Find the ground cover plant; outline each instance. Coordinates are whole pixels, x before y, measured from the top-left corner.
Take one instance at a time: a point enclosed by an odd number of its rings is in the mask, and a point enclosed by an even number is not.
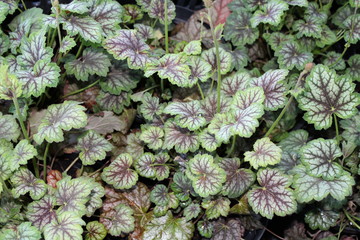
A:
[[[0,228],[0,239],[41,239],[72,240],[131,239],[162,240],[173,239],[245,239],[250,230],[265,228],[271,219],[294,216],[292,223],[279,233],[271,233],[280,239],[356,239],[360,229],[359,193],[360,157],[360,121],[359,106],[360,56],[358,52],[360,29],[359,0],[325,0],[205,0],[203,9],[196,12],[184,23],[175,23],[175,3],[169,0],[138,0],[132,4],[108,0],[74,0],[67,4],[54,0],[49,15],[39,8],[27,8],[23,1],[1,0],[0,5]]]

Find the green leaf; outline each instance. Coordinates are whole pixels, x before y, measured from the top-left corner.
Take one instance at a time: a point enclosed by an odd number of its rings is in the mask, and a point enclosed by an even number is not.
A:
[[[205,220],[203,221],[199,221],[197,224],[197,230],[198,230],[200,235],[207,238],[210,238],[213,234],[214,229],[213,224],[212,222]]]
[[[127,59],[128,64],[130,69],[140,69],[138,68],[144,69],[147,63],[150,63],[152,60],[148,55],[150,48],[140,36],[136,34],[135,30],[119,30],[116,35],[108,38],[104,41],[103,45],[105,49],[114,56],[115,59],[122,60]]]
[[[167,206],[169,203],[170,198],[168,192],[168,190],[166,186],[162,184],[157,184],[151,192],[150,195],[150,200],[158,206]]]
[[[342,166],[335,161],[337,157],[342,156],[342,153],[335,140],[326,140],[322,138],[318,138],[320,139],[313,140],[306,144],[301,150],[301,160],[303,164],[306,168],[308,174],[314,177],[321,177],[326,180],[332,180],[341,176],[343,172]]]
[[[111,210],[106,212],[101,215],[102,218],[100,219],[102,223],[103,223],[105,227],[112,236],[120,236],[122,232],[123,233],[129,233],[133,231],[135,226],[134,224],[135,220],[133,216],[134,212],[131,207],[128,206],[122,203],[121,203]]]
[[[151,2],[149,6],[146,10],[151,18],[154,18],[160,21],[160,23],[161,23],[165,25],[165,0],[151,0]],[[174,19],[176,14],[175,11],[175,4],[171,1],[167,1],[167,15],[168,13],[167,20],[167,24],[171,23],[173,19]]]
[[[87,224],[86,226],[87,232],[85,236],[85,240],[102,240],[106,237],[107,233],[107,231],[105,227],[102,223],[100,223],[97,221],[92,221],[88,223]]]
[[[222,216],[226,217],[228,214],[230,210],[230,201],[228,198],[220,197],[220,198],[213,200],[205,200],[203,201],[201,206],[206,210],[205,212],[207,219],[211,220],[219,217]]]
[[[306,79],[306,84],[304,93],[299,96],[299,107],[306,111],[304,118],[308,123],[313,123],[316,130],[329,128],[332,123],[332,115],[335,114],[340,118],[346,119],[356,114],[356,107],[359,103],[360,99],[357,94],[353,92],[355,87],[351,80],[345,77],[338,77],[334,71],[323,65],[317,65],[312,70],[310,75]]]
[[[346,70],[346,74],[352,78],[353,80],[360,81],[360,54],[353,54],[347,61],[347,62],[349,66]]]
[[[306,0],[286,0],[286,1],[289,5],[296,6],[304,7],[308,7],[308,1]]]
[[[148,120],[152,121],[155,117],[156,115],[160,115],[162,113],[164,105],[160,105],[159,101],[160,101],[158,97],[152,97],[150,93],[147,92],[142,96],[141,101],[142,103],[139,108],[140,113],[141,113],[146,120]]]
[[[194,218],[198,217],[201,211],[201,208],[199,204],[197,203],[191,203],[191,204],[187,206],[184,210],[183,214],[186,220],[189,221]]]
[[[251,190],[247,195],[249,200],[248,201],[250,205],[254,211],[269,219],[273,218],[274,214],[278,216],[283,216],[294,213],[297,208],[297,204],[294,195],[292,191],[289,187],[291,184],[291,182],[287,176],[282,174],[279,170],[273,169],[264,169],[257,172],[257,177],[260,187],[256,187]]]
[[[360,14],[354,14],[356,15],[352,15],[347,18],[344,23],[345,28],[350,29],[344,33],[344,40],[349,43],[354,44],[356,44],[360,39]]]
[[[81,240],[83,231],[82,226],[86,224],[85,223],[79,216],[72,212],[63,212],[63,213],[59,215],[48,224],[44,227],[44,235],[45,239],[50,239],[65,240],[69,239],[76,240]]]
[[[233,62],[232,56],[231,54],[222,48],[220,46],[219,50],[220,66],[219,66],[221,75],[222,74],[225,74],[229,72],[231,70],[232,66],[232,60]],[[202,58],[211,65],[213,73],[215,73],[217,70],[216,50],[214,46],[213,48],[212,48],[208,50],[204,50],[201,55]]]
[[[160,58],[158,62],[146,64],[145,77],[148,77],[155,73],[156,71],[161,79],[168,79],[171,83],[181,87],[185,87],[189,86],[189,77],[191,73],[189,66],[186,63],[187,57],[181,54],[167,54]]]
[[[145,142],[150,149],[156,150],[161,148],[163,144],[163,140],[162,139],[164,135],[164,131],[162,128],[155,126],[151,126],[143,130],[142,131],[140,137],[141,140]]]
[[[236,73],[226,77],[222,80],[221,89],[223,93],[227,96],[231,97],[235,95],[237,91],[241,90],[245,90],[249,85],[251,78],[250,74],[246,72],[240,71],[241,72],[236,72]]]
[[[9,12],[9,5],[4,2],[0,2],[0,23],[2,23],[6,18],[6,17]],[[0,55],[2,55],[1,53]]]
[[[294,22],[292,27],[294,31],[297,31],[296,36],[298,38],[300,38],[304,36],[308,37],[319,38],[321,37],[321,32],[322,30],[321,25],[316,22],[312,21],[311,21],[298,20]]]
[[[246,11],[242,8],[234,8],[231,13],[228,17],[225,24],[224,31],[224,38],[231,41],[235,46],[243,46],[247,44],[251,44],[259,37],[259,32],[258,28],[252,28],[250,22],[252,15],[250,12]]]
[[[143,239],[146,240],[159,240],[157,239],[166,240],[178,239],[181,240],[189,240],[192,238],[194,230],[194,226],[191,222],[187,222],[185,218],[174,218],[171,212],[172,211],[168,211],[165,216],[159,218],[155,218],[150,222],[145,225],[145,230],[143,234]]]
[[[352,142],[356,144],[358,146],[360,146],[360,113],[358,112],[357,114],[350,118],[345,120],[341,120],[340,123],[341,128],[345,129],[344,130],[342,133],[343,138],[350,142]]]
[[[279,57],[278,58],[278,62],[280,66],[280,68],[284,68],[290,70],[292,70],[295,66],[299,71],[303,70],[306,63],[309,63],[313,61],[313,58],[312,53],[307,52],[300,48],[298,44],[296,42],[292,41],[290,42],[286,42],[281,45],[275,52],[275,56]]]
[[[260,6],[260,10],[257,10],[253,15],[250,21],[253,28],[257,27],[260,23],[267,23],[271,25],[278,26],[276,25],[280,24],[281,18],[286,10],[288,10],[289,7],[287,3],[283,1],[279,0],[271,0],[265,4]]]
[[[292,35],[286,34],[279,32],[273,32],[271,33],[264,33],[263,36],[264,38],[274,51],[278,50],[278,49],[282,44],[286,42],[292,41],[294,40],[294,36]]]
[[[214,116],[214,117],[208,127],[208,129],[209,133],[214,134],[217,141],[227,143],[232,135],[234,135],[233,131],[234,121],[235,123],[235,118],[233,114],[225,113],[219,113]],[[247,119],[249,123],[254,123]]]
[[[265,167],[269,165],[274,165],[280,162],[282,150],[273,143],[267,136],[256,141],[254,145],[254,151],[249,151],[245,152],[245,156],[244,160],[250,162],[251,166],[257,169],[260,167]]]
[[[134,29],[138,30],[137,31],[137,35],[141,35],[139,36],[143,39],[153,39],[154,37],[154,29],[151,27],[144,24],[138,23],[136,24],[134,24]]]
[[[210,78],[212,74],[211,72],[212,68],[210,64],[200,57],[198,56],[191,56],[189,60],[189,64],[191,73],[189,77],[189,85],[187,86],[191,87],[196,84],[199,79],[201,82],[205,82]]]
[[[217,113],[217,95],[216,93],[212,93],[207,96],[206,96],[204,100],[201,101],[201,104],[204,111],[204,115],[203,115],[207,121],[208,122],[210,122],[214,117]],[[225,97],[226,96],[221,96],[220,99],[220,113],[225,113],[229,111],[230,109],[230,99]]]
[[[353,178],[348,172],[344,171],[341,176],[332,180],[325,180],[321,178],[315,177],[308,175],[304,166],[299,166],[294,169],[295,174],[296,173],[293,185],[298,203],[304,203],[309,202],[313,200],[320,201],[330,195],[335,199],[339,201],[343,200],[347,196],[352,195],[352,186],[356,184]]]
[[[22,93],[22,85],[21,83],[14,74],[8,72],[8,65],[2,65],[1,63],[0,68],[0,99],[9,100],[11,100],[15,97],[20,97]]]
[[[24,195],[29,192],[32,199],[37,200],[39,199],[45,194],[46,190],[46,185],[44,181],[37,178],[27,169],[27,168],[23,167],[14,173],[15,174],[11,177],[11,181],[14,187],[12,190],[12,192],[15,198],[19,198],[21,196],[19,195]]]
[[[300,150],[301,147],[305,146],[309,137],[309,133],[305,130],[299,129],[300,130],[295,130],[290,132],[288,136],[282,140],[280,142],[278,145],[283,151],[296,151]]]
[[[332,23],[341,28],[346,28],[344,24],[346,19],[354,13],[354,10],[348,5],[344,6],[341,6],[343,7],[337,9],[337,10],[333,16],[332,19]]]
[[[63,29],[66,30],[68,35],[71,36],[75,36],[78,34],[85,40],[94,43],[100,43],[102,39],[102,28],[100,24],[91,17],[89,16],[81,16],[71,15],[66,19],[62,20],[63,25]]]
[[[101,183],[97,182],[94,178],[91,178],[87,180],[89,180],[89,185],[90,183],[92,187],[89,197],[90,195],[90,199],[86,204],[86,215],[87,217],[91,217],[97,209],[103,206],[102,197],[104,197],[105,193],[105,190]]]
[[[2,33],[0,33],[0,56],[4,55],[8,50],[10,46],[9,37],[6,35]]]
[[[285,94],[286,89],[284,81],[289,71],[284,69],[279,69],[277,70],[270,70],[268,71],[260,77],[256,78],[251,81],[251,85],[256,86],[262,87],[265,95],[265,99],[264,103],[266,108],[264,109],[273,111],[285,105],[285,99],[286,101]]]
[[[171,188],[174,192],[177,198],[181,201],[186,201],[189,199],[190,195],[190,194],[195,195],[194,189],[193,189],[191,181],[186,175],[181,172],[176,172],[173,177],[173,181],[170,186],[171,186]]]
[[[14,116],[12,115],[2,115],[2,113],[0,113],[0,139],[4,139],[8,141],[13,141],[15,142],[17,140],[21,133],[20,129],[18,125]],[[0,78],[1,80],[1,76]]]
[[[45,195],[43,198],[38,201],[34,201],[32,202],[28,205],[26,214],[27,218],[31,221],[33,225],[37,227],[42,231],[43,231],[44,227],[54,220],[56,217],[56,212],[54,208],[56,201],[55,197],[49,195]]]
[[[133,161],[131,155],[127,153],[120,154],[108,167],[104,168],[104,169],[101,175],[102,179],[109,184],[112,184],[115,188],[120,189],[128,189],[135,185],[138,179],[138,175],[137,174],[134,170],[130,169],[131,166]]]
[[[197,55],[201,54],[201,41],[199,40],[195,40],[190,42],[184,47],[183,52],[187,55]]]
[[[226,173],[226,180],[223,187],[222,191],[222,195],[227,196],[230,198],[237,198],[241,196],[254,182],[256,178],[254,173],[250,169],[240,168],[240,160],[237,158],[224,158],[220,160],[219,165]]]
[[[96,99],[98,104],[99,104],[102,109],[115,112],[117,114],[121,114],[124,109],[124,107],[129,105],[130,103],[130,92],[123,91],[119,94],[111,94],[106,92],[100,91],[100,92]]]
[[[214,161],[212,156],[207,154],[198,154],[189,161],[186,171],[186,175],[192,182],[195,192],[204,198],[209,196],[214,195],[221,191],[222,185],[226,179],[226,174],[224,170],[217,165]]]
[[[81,57],[72,61],[67,62],[64,66],[68,74],[74,75],[77,80],[88,81],[89,75],[95,75],[106,77],[111,63],[107,55],[101,51],[94,48],[86,48],[83,52]]]
[[[15,229],[12,229],[14,228],[2,230],[0,233],[0,239],[5,240],[40,240],[41,238],[41,233],[36,227],[32,226],[30,222],[22,222],[21,224],[15,227]]]
[[[84,165],[94,165],[97,160],[101,160],[105,159],[106,155],[106,152],[110,151],[113,147],[111,143],[110,143],[106,140],[100,135],[95,132],[90,130],[86,132],[84,136],[80,137],[77,144],[76,149],[80,151],[79,157]]]
[[[360,7],[360,3],[359,0],[350,0],[350,6],[356,8]]]
[[[210,134],[208,130],[203,130],[199,135],[199,139],[201,146],[207,150],[207,151],[211,152],[216,150],[221,144],[221,142],[217,140],[215,134]]]
[[[337,37],[333,30],[330,29],[327,25],[323,25],[322,28],[321,34],[320,38],[316,40],[316,45],[321,48],[325,47],[326,45],[330,45],[334,44],[337,40]]]
[[[244,236],[245,232],[245,228],[242,223],[243,222],[238,219],[229,219],[226,223],[224,219],[220,219],[213,223],[213,230],[214,234],[212,238],[210,239],[215,240],[222,240],[227,239],[232,240],[239,239],[243,239],[242,236]]]
[[[86,13],[89,11],[88,6],[89,8],[89,3],[87,2],[76,0],[75,0],[67,4],[61,4],[59,5],[61,9],[62,10],[70,12],[75,13],[81,14]]]
[[[186,153],[190,151],[192,152],[196,151],[199,147],[199,140],[197,135],[188,131],[187,129],[181,128],[173,121],[169,120],[165,123],[165,137],[163,147],[165,149],[171,150],[175,145],[175,150],[179,153]]]
[[[38,60],[35,64],[31,69],[24,70],[17,72],[17,76],[22,85],[23,92],[23,96],[28,98],[32,96],[38,97],[45,92],[47,87],[55,87],[58,85],[60,74],[60,68],[54,63],[49,63],[43,60]]]
[[[94,4],[91,6],[90,11],[90,16],[94,19],[99,23],[100,23],[101,28],[105,36],[114,34],[117,29],[119,28],[118,24],[122,21],[121,19],[124,13],[124,9],[123,8],[117,1],[110,0],[107,0],[103,1],[94,1]]]
[[[69,51],[75,46],[76,46],[76,42],[75,42],[74,38],[67,36],[65,36],[62,40],[60,48],[59,47],[59,52],[64,53],[68,52]]]
[[[341,54],[337,53],[333,51],[329,51],[328,53],[327,51],[326,57],[323,61],[323,63],[325,66],[329,66],[331,69],[340,70],[344,70],[346,67],[344,59],[343,60]]]
[[[30,30],[31,24],[31,20],[27,19],[19,23],[19,24],[13,31],[9,33],[10,47],[12,53],[15,54],[16,54],[21,43],[23,38],[26,38]]]
[[[323,230],[327,230],[331,227],[335,226],[340,216],[339,212],[335,212],[330,210],[325,210],[317,209],[306,213],[305,216],[305,222],[309,224],[310,228],[314,230],[318,229]]]
[[[308,6],[305,11],[305,20],[310,21],[314,21],[320,23],[326,23],[326,22],[328,18],[328,14],[325,12],[328,11],[324,9],[327,9],[322,7],[320,8],[317,3],[318,2],[310,2],[309,1]]]
[[[65,101],[61,104],[54,104],[49,106],[45,115],[40,124],[38,128],[38,132],[33,136],[35,141],[40,144],[45,140],[50,143],[53,142],[60,142],[64,140],[63,131],[67,131],[73,128],[81,128],[86,126],[87,122],[87,115],[83,112],[86,110],[85,107],[79,105],[79,102],[71,101]]]
[[[135,88],[139,80],[139,78],[132,72],[125,70],[112,68],[106,77],[106,81],[104,82],[100,82],[101,89],[106,92],[113,94],[119,95],[122,91],[130,91],[130,90]]]

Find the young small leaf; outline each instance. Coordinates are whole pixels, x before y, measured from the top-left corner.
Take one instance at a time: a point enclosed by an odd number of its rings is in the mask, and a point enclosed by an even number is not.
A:
[[[14,74],[8,72],[8,65],[2,65],[1,63],[0,68],[0,99],[9,100],[11,100],[15,97],[20,97],[22,93],[22,85],[21,83]]]
[[[183,213],[186,220],[189,221],[192,219],[197,217],[201,211],[201,208],[199,204],[195,203],[192,203],[189,205],[184,209],[184,213]]]
[[[350,118],[345,120],[340,121],[340,126],[345,130],[342,132],[342,136],[343,136],[345,140],[355,143],[358,146],[360,146],[360,113],[357,113],[357,114]]]
[[[310,228],[314,230],[318,229],[323,230],[327,230],[331,227],[335,226],[338,219],[339,219],[340,215],[339,213],[334,211],[328,210],[317,209],[306,213],[305,216],[305,222],[309,224]]]
[[[125,70],[112,68],[111,70],[106,77],[106,81],[104,82],[100,82],[101,89],[106,92],[110,92],[108,93],[113,94],[119,95],[122,91],[129,91],[135,88],[139,80],[139,78],[132,72]]]
[[[162,128],[155,126],[151,126],[143,130],[142,131],[140,137],[141,140],[145,142],[150,149],[157,150],[161,148],[163,144],[163,140],[162,139],[164,135],[164,131]]]
[[[331,69],[340,70],[344,70],[346,67],[345,62],[340,53],[337,53],[333,51],[329,51],[328,53],[327,51],[326,57],[323,61],[323,63],[325,66],[329,66]]]
[[[352,44],[356,44],[360,39],[360,14],[354,14],[356,15],[352,15],[347,18],[344,23],[345,27],[345,28],[350,29],[344,33],[344,37],[345,41],[350,43]]]
[[[160,105],[159,101],[160,101],[158,97],[152,97],[150,93],[146,92],[141,99],[142,104],[140,105],[139,110],[145,119],[152,121],[155,117],[156,115],[160,115],[163,111],[164,105]]]
[[[246,72],[236,72],[236,73],[224,78],[222,81],[221,89],[225,94],[225,95],[230,97],[235,95],[237,91],[241,90],[245,90],[248,87],[251,80],[251,75]]]
[[[231,54],[222,48],[219,48],[219,52],[220,64],[219,69],[220,67],[220,72],[221,74],[225,74],[229,72],[231,70],[232,66],[232,60],[233,62],[232,56]],[[216,73],[217,69],[216,50],[214,46],[212,49],[206,50],[202,52],[201,57],[212,66],[212,71]]]
[[[347,62],[349,66],[346,70],[346,72],[353,80],[360,81],[360,54],[355,54],[350,57]]]
[[[260,10],[257,10],[253,15],[250,21],[253,28],[257,27],[260,23],[267,23],[275,26],[279,24],[281,20],[281,18],[284,13],[289,7],[287,3],[281,0],[271,0],[265,4],[260,6]]]
[[[211,220],[219,217],[222,216],[226,217],[228,214],[230,210],[230,201],[228,198],[220,197],[220,198],[213,200],[205,200],[203,201],[201,206],[206,210],[205,212],[207,219]]]
[[[157,184],[151,192],[150,195],[150,200],[158,206],[167,206],[169,203],[170,198],[168,192],[168,190],[166,186],[162,184]]]
[[[130,92],[123,91],[118,94],[111,94],[106,92],[100,91],[100,92],[96,99],[98,104],[99,104],[102,109],[112,111],[116,113],[117,114],[121,114],[124,109],[124,107],[129,105],[130,103]]]
[[[151,0],[149,7],[146,10],[151,18],[159,19],[160,23],[165,24],[165,0]],[[167,21],[168,25],[175,17],[175,4],[171,1],[167,1],[167,15],[168,13]]]
[[[68,52],[69,51],[75,46],[76,46],[76,42],[75,42],[74,38],[67,36],[65,36],[62,40],[60,48],[59,47],[59,52],[64,53]]]
[[[190,195],[195,195],[195,193],[191,183],[191,180],[184,174],[180,172],[176,172],[173,177],[173,183],[171,183],[171,188],[174,192],[177,198],[181,201],[186,201],[189,199]]]
[[[97,221],[88,222],[86,226],[87,232],[85,236],[85,240],[103,240],[106,236],[107,235],[107,231],[105,227],[102,223],[100,223]]]
[[[213,223],[213,230],[214,234],[212,238],[212,240],[223,240],[227,239],[232,240],[239,239],[243,239],[242,237],[244,236],[245,232],[245,227],[244,227],[242,222],[238,219],[229,219],[226,223],[224,219],[220,219]]]
[[[202,58],[198,56],[191,56],[189,62],[191,73],[189,77],[189,84],[188,86],[190,87],[196,84],[199,79],[201,82],[205,82],[210,78],[212,74],[211,72],[212,68],[210,64]]]
[[[18,125],[14,116],[12,115],[2,115],[2,113],[0,113],[0,139],[4,139],[8,141],[16,141],[20,135],[21,134],[20,129]]]
[[[216,139],[215,134],[212,134],[207,131],[206,129],[202,131],[199,136],[199,140],[202,147],[206,149],[207,151],[211,152],[217,150],[215,149],[221,145],[221,142]]]

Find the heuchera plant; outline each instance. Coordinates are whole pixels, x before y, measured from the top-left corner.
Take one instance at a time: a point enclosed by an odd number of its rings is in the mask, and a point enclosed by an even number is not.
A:
[[[329,239],[338,239],[347,223],[359,228],[359,177],[360,115],[357,109],[359,105],[360,54],[346,55],[360,41],[360,1],[306,0],[204,0],[205,8],[195,13],[187,22],[174,27],[175,5],[171,0],[136,0],[137,4],[121,4],[113,0],[75,0],[67,4],[52,1],[51,13],[47,15],[38,8],[26,9],[25,4],[16,0],[0,0],[0,110],[0,239],[73,239],[101,240],[108,236],[127,236],[131,239],[159,240],[176,239],[244,239],[245,231],[261,227],[256,214],[268,219],[299,213],[305,216],[304,220],[312,230],[321,230],[311,237],[296,226],[285,232],[286,236],[308,239],[336,225],[340,226],[337,232],[326,232]]]

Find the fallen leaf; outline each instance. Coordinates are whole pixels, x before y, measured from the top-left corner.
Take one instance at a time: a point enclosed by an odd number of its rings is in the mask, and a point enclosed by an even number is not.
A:
[[[60,171],[56,170],[50,170],[48,173],[47,178],[46,176],[47,180],[47,184],[53,187],[54,188],[56,188],[56,183],[62,179],[62,175]]]

